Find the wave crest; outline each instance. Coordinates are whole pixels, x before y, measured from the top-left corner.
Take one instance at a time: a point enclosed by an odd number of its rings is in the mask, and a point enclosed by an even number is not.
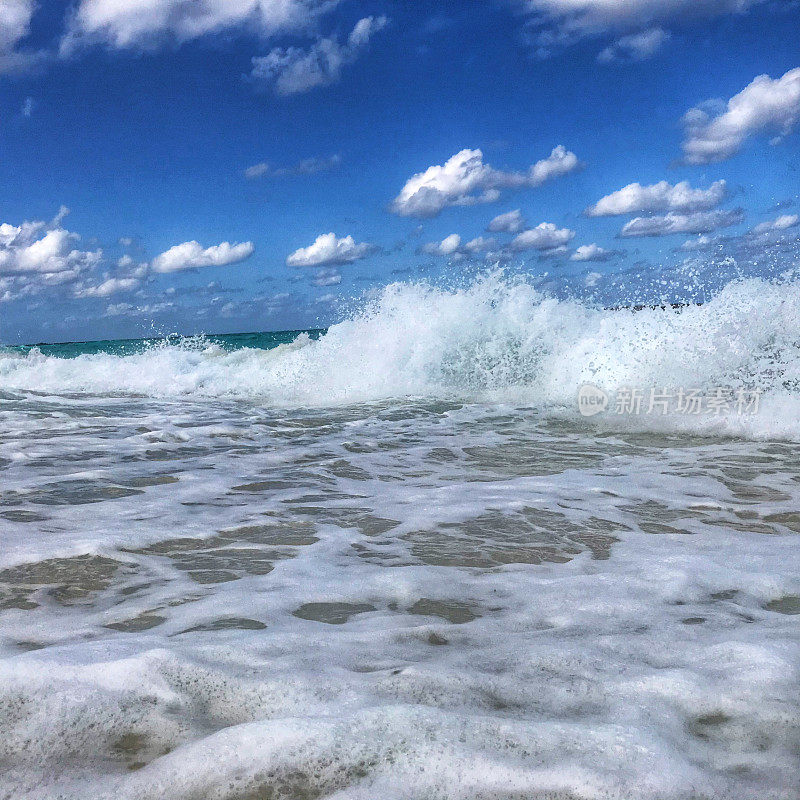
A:
[[[800,283],[753,279],[731,282],[707,304],[683,308],[605,309],[543,295],[523,279],[512,280],[496,273],[479,278],[466,288],[446,290],[424,283],[393,283],[346,320],[331,327],[318,341],[302,333],[292,342],[270,350],[242,349],[230,352],[207,340],[199,347],[197,339],[153,347],[132,355],[93,354],[68,359],[46,356],[34,348],[24,356],[0,351],[0,388],[51,393],[125,394],[158,397],[246,398],[277,405],[324,406],[413,396],[465,400],[518,402],[550,409],[574,409],[578,387],[587,381],[612,391],[621,386],[707,389],[717,386],[744,387],[761,392],[763,400],[758,420],[726,422],[729,432],[795,438],[800,428]],[[697,420],[693,426],[720,428],[721,421]]]

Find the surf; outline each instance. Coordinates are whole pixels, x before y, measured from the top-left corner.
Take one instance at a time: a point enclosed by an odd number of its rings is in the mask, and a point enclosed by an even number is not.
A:
[[[322,407],[410,398],[524,404],[546,413],[574,413],[579,388],[588,382],[610,392],[625,387],[713,390],[716,386],[758,392],[761,412],[750,419],[722,418],[613,420],[615,425],[668,426],[760,438],[799,438],[800,430],[800,281],[753,278],[733,281],[703,305],[605,309],[577,299],[560,299],[541,292],[527,279],[492,271],[459,288],[444,288],[425,281],[394,283],[357,305],[350,315],[315,339],[305,333],[272,348],[246,347],[230,350],[212,336],[164,340],[127,355],[98,352],[67,358],[46,355],[37,347],[24,352],[0,352],[0,389],[44,393],[244,400],[283,407]]]

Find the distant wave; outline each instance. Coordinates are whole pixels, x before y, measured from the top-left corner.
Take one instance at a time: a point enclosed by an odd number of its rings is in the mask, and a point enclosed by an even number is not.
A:
[[[283,406],[324,406],[410,397],[521,403],[557,413],[574,413],[578,388],[587,381],[611,391],[623,386],[709,389],[718,386],[744,387],[761,392],[761,410],[747,418],[729,414],[718,417],[616,419],[615,424],[681,428],[763,438],[800,439],[800,282],[753,279],[731,282],[707,304],[680,309],[606,310],[541,294],[528,282],[494,273],[481,277],[466,288],[446,290],[424,283],[395,283],[316,341],[302,333],[292,342],[269,350],[246,348],[229,352],[207,339],[166,342],[128,356],[93,354],[68,359],[45,356],[35,348],[25,355],[0,351],[0,390],[26,390],[52,394],[133,395],[158,397],[239,398]],[[598,424],[612,424],[607,415]]]

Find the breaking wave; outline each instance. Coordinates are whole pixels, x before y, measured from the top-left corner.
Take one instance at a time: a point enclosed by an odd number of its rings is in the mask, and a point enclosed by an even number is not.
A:
[[[466,288],[445,290],[423,282],[392,284],[316,341],[302,333],[294,342],[271,349],[226,350],[208,338],[154,346],[134,355],[117,356],[104,353],[67,358],[48,357],[35,348],[25,354],[0,352],[0,390],[25,390],[51,394],[132,395],[159,397],[236,398],[283,406],[324,406],[412,397],[487,402],[510,402],[575,414],[577,389],[587,381],[612,393],[621,386],[709,390],[717,385],[760,393],[760,412],[746,418],[729,414],[668,421],[648,414],[647,427],[668,425],[755,437],[799,439],[800,433],[800,282],[751,279],[732,282],[706,304],[681,308],[605,309],[544,295],[523,279],[511,279],[495,273],[479,278]]]

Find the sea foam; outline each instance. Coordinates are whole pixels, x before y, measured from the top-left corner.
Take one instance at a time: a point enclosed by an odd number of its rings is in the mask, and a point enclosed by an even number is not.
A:
[[[528,404],[544,411],[575,413],[577,391],[587,381],[611,393],[623,387],[711,390],[718,386],[760,394],[760,414],[747,418],[731,413],[699,418],[600,419],[599,424],[677,427],[754,437],[796,439],[800,434],[800,282],[753,279],[731,282],[707,304],[679,307],[601,309],[575,300],[561,300],[541,294],[529,282],[493,273],[477,279],[465,289],[442,289],[424,282],[391,284],[316,341],[302,333],[294,342],[268,350],[247,348],[229,352],[209,340],[199,347],[197,340],[157,345],[132,355],[93,354],[69,359],[49,357],[34,348],[24,357],[0,353],[0,388],[44,393],[247,399],[270,405],[320,407],[412,397]]]

